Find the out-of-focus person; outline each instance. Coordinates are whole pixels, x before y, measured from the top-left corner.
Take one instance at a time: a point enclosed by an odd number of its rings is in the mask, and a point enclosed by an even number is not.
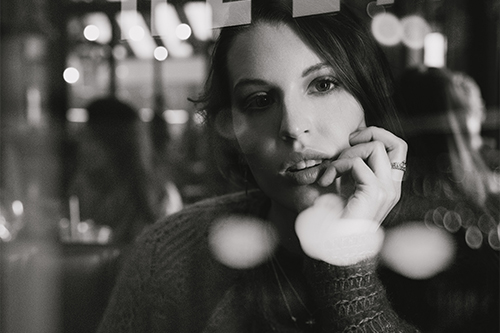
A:
[[[387,285],[389,297],[399,311],[401,316],[425,332],[499,332],[499,292],[499,190],[498,175],[488,166],[481,153],[481,125],[484,118],[484,107],[479,88],[471,77],[463,73],[441,68],[414,67],[406,70],[400,77],[398,87],[405,110],[402,116],[408,149],[408,174],[403,186],[403,198],[400,203],[406,209],[397,211],[398,219],[402,224],[387,229],[385,243],[381,254],[383,265],[380,273]]]
[[[170,180],[166,170],[157,166],[157,154],[165,152],[154,148],[152,134],[146,123],[142,122],[137,111],[129,105],[113,97],[103,97],[92,102],[87,106],[88,120],[85,126],[75,139],[68,188],[68,197],[77,198],[79,207],[79,220],[90,220],[98,226],[109,226],[112,230],[112,243],[131,243],[145,226],[164,216],[174,213],[182,208],[182,199],[175,184]]]

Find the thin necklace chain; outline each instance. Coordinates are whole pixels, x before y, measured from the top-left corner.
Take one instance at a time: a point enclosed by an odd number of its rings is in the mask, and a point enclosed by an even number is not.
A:
[[[282,274],[291,288],[296,297],[302,306],[307,312],[309,314],[309,318],[306,322],[307,325],[314,325],[315,321],[312,314],[307,307],[289,279],[281,265],[277,259],[273,255],[271,261],[272,268],[278,284],[282,297],[284,301],[290,317],[293,322],[297,324],[297,318],[293,315],[282,285],[277,272],[275,262],[278,266]]]

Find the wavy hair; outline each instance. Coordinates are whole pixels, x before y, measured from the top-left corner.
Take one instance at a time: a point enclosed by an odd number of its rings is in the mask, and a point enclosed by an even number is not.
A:
[[[223,135],[227,130],[221,130],[221,124],[230,121],[231,95],[229,84],[228,61],[227,57],[234,40],[238,35],[254,26],[262,23],[287,25],[314,51],[335,70],[342,85],[356,98],[363,108],[367,125],[382,126],[397,134],[401,132],[393,96],[393,79],[385,55],[368,30],[344,3],[339,12],[298,18],[292,18],[292,0],[252,0],[252,21],[250,25],[223,28],[213,49],[209,74],[206,81],[203,94],[196,102],[199,104],[209,130],[209,136],[216,153],[219,169],[228,179],[241,179],[242,173],[247,173],[245,163],[234,140],[231,135]]]

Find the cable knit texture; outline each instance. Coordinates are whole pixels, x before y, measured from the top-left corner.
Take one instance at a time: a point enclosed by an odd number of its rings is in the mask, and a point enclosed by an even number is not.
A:
[[[233,214],[265,217],[270,201],[259,191],[252,191],[247,194],[239,193],[207,200],[191,206],[163,221],[157,223],[147,229],[138,240],[120,275],[98,332],[196,332],[351,332],[416,332],[395,315],[386,299],[384,290],[375,273],[376,260],[367,260],[353,266],[337,267],[311,259],[297,258],[277,252],[274,257],[277,263],[284,266],[283,274],[277,275],[269,261],[251,269],[239,270],[227,267],[215,260],[208,245],[207,238],[210,226],[218,218]],[[304,318],[311,312],[315,317],[315,326],[304,325],[290,318]]]
[[[372,257],[355,265],[344,267],[333,266],[326,263],[312,260],[308,263],[310,267],[308,277],[315,294],[315,299],[321,311],[322,325],[322,332],[413,332],[417,331],[399,318],[391,308],[385,294],[384,288],[376,274],[377,259]]]

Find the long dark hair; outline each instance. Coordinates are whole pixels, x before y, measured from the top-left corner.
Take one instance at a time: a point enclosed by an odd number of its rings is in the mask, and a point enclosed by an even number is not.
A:
[[[401,133],[393,97],[393,79],[384,54],[370,33],[348,7],[343,5],[340,11],[335,13],[296,18],[292,17],[292,0],[252,0],[252,23],[248,25],[223,28],[214,46],[210,70],[203,95],[197,102],[201,104],[202,113],[210,130],[210,139],[219,156],[218,164],[223,174],[231,179],[245,170],[244,162],[233,139],[222,135],[218,129],[221,122],[226,122],[230,119],[231,97],[228,79],[227,56],[235,38],[241,33],[262,22],[273,24],[285,24],[294,30],[307,45],[333,67],[345,89],[357,99],[364,109],[367,125],[382,126],[397,134]]]

